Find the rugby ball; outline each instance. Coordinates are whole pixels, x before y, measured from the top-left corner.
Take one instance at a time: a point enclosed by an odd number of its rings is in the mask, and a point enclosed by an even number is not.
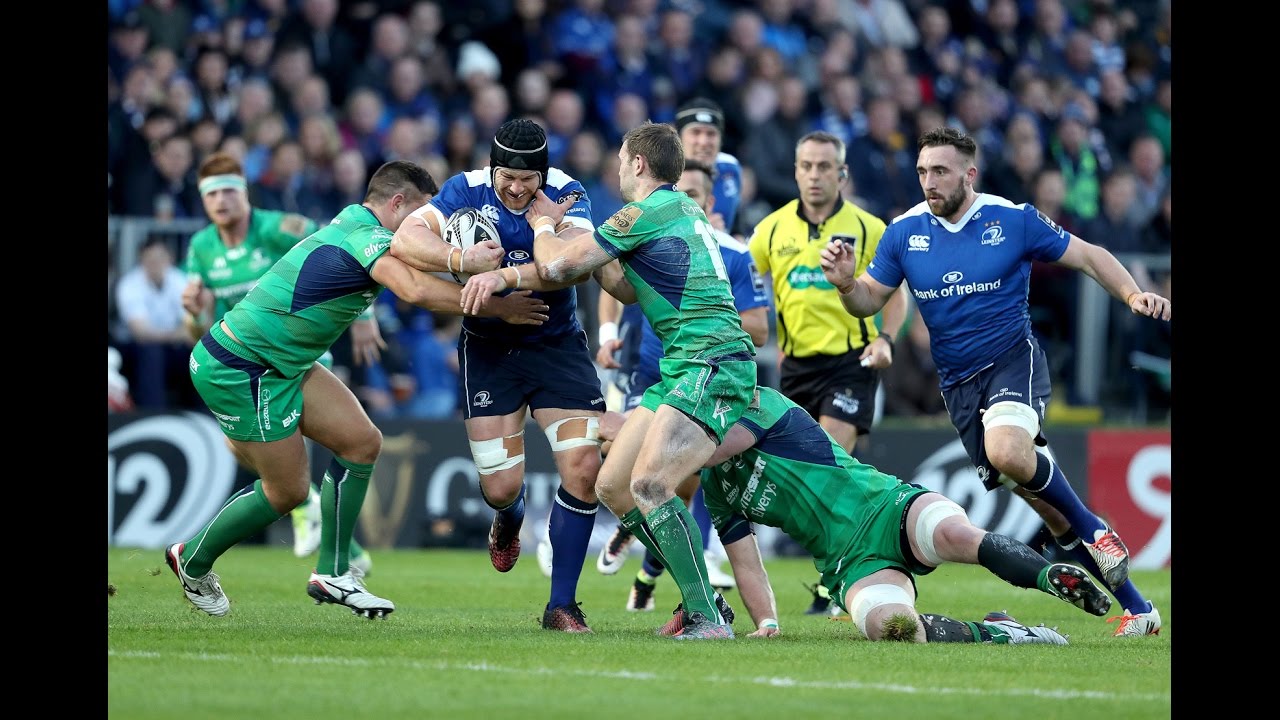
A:
[[[443,239],[454,247],[465,250],[480,242],[491,240],[501,242],[498,232],[492,221],[476,208],[460,208],[448,219],[443,230]],[[464,283],[471,276],[471,272],[461,272],[457,266],[462,261],[458,253],[452,253],[454,269],[450,272],[457,283]]]

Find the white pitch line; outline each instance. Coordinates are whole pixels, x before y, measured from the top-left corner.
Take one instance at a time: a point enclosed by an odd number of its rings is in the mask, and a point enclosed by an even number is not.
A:
[[[463,662],[423,661],[389,658],[368,659],[319,656],[271,656],[204,653],[164,653],[145,651],[118,652],[109,648],[107,656],[124,659],[161,659],[179,661],[231,662],[239,663],[248,660],[263,660],[278,665],[328,665],[348,667],[391,667],[415,670],[485,672],[524,675],[573,675],[598,679],[644,680],[669,683],[687,681],[685,677],[665,676],[654,672],[625,670],[609,671],[535,667],[531,668],[508,667],[485,662]],[[1171,694],[1133,693],[1115,693],[1066,689],[1011,688],[1007,689],[957,688],[849,681],[816,681],[782,677],[708,676],[703,680],[726,685],[765,685],[778,688],[868,691],[907,694],[1032,697],[1059,700],[1085,699],[1110,701],[1171,703]]]

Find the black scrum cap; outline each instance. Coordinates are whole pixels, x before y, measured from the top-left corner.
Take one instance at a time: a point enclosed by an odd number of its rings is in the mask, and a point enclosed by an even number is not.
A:
[[[548,167],[548,147],[545,131],[535,122],[525,119],[515,119],[504,123],[497,131],[491,143],[491,152],[490,163],[493,169],[503,167],[518,170],[537,171],[540,175],[540,187],[545,187]]]
[[[720,106],[715,102],[707,98],[697,97],[687,101],[678,108],[675,115],[675,126],[678,132],[687,125],[693,123],[701,123],[713,125],[723,134],[725,126],[724,114]]]

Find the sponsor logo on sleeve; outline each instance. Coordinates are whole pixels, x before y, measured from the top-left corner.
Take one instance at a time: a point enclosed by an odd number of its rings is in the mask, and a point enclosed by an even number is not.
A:
[[[627,205],[622,208],[606,221],[605,226],[611,228],[618,234],[624,234],[630,231],[635,222],[642,216],[643,210],[633,205]]]
[[[1037,216],[1056,233],[1063,236],[1063,229],[1050,218],[1041,211],[1037,209]]]

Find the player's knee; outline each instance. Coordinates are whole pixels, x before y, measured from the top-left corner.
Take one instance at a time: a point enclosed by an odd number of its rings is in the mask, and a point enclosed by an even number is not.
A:
[[[966,530],[972,527],[963,508],[950,499],[942,498],[931,503],[918,513],[914,527],[914,538],[923,562],[935,567],[947,561],[955,561],[960,555],[959,550],[966,539],[971,540],[975,538]]]
[[[914,620],[916,616],[913,599],[905,590],[897,585],[883,583],[865,587],[857,592],[850,603],[850,614],[860,631],[870,640],[892,639],[897,640],[906,640],[906,628],[902,626],[904,618]],[[914,640],[919,630],[918,621],[912,632],[909,639]]]
[[[1000,472],[1016,474],[1020,466],[1026,462],[1028,447],[1034,447],[1033,440],[1038,435],[1040,426],[1038,414],[1029,406],[1018,402],[1006,401],[997,403],[988,408],[983,415],[985,451],[989,460]],[[999,428],[1015,428],[1023,432],[995,431]],[[1032,471],[1034,471],[1034,456],[1032,456]]]
[[[478,472],[482,477],[492,475],[497,472],[512,469],[523,464],[524,458],[523,430],[511,435],[487,440],[469,441],[472,454]]]
[[[642,476],[631,479],[630,489],[637,501],[651,507],[655,507],[664,503],[672,497],[673,493],[660,478],[649,476]]]
[[[383,444],[383,435],[379,428],[371,423],[363,432],[350,455],[343,455],[354,462],[361,464],[372,464],[376,462],[380,455]]]

